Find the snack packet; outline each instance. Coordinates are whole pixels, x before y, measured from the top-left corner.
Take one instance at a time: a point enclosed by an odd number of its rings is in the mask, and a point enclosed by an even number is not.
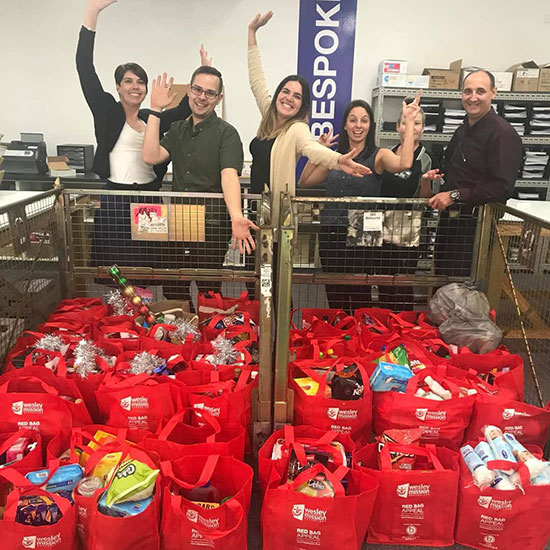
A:
[[[68,492],[70,495],[83,476],[83,469],[77,464],[67,464],[69,465],[60,466],[50,479],[46,482],[49,475],[49,470],[45,469],[27,473],[25,477],[35,485],[40,486],[44,485],[43,488],[47,491],[53,493]]]
[[[100,479],[104,488],[108,482],[111,478],[115,470],[122,459],[122,452],[113,452],[106,455],[100,459],[90,474],[92,477],[96,477]]]
[[[378,444],[378,452],[380,452],[386,443],[395,443],[405,445],[418,445],[423,431],[419,429],[390,429],[383,432],[376,440]],[[399,451],[390,451],[392,469],[409,470],[413,470],[416,460],[416,456],[412,454],[397,452]]]
[[[319,472],[313,477],[297,487],[296,491],[312,497],[335,497],[334,485],[326,478],[326,474],[323,472]]]
[[[412,371],[406,366],[384,362],[380,362],[374,371],[370,378],[370,384],[372,391],[382,392],[389,391],[395,391],[405,393],[408,383],[408,381],[413,375]]]
[[[36,527],[55,524],[61,519],[62,514],[58,506],[53,499],[45,495],[32,495],[28,496],[21,496],[18,502],[15,520],[18,524],[31,525]]]
[[[117,469],[106,496],[106,505],[110,507],[115,503],[120,503],[130,501],[137,501],[145,499],[153,495],[155,482],[160,470],[154,470],[143,463],[134,459],[129,459],[122,462]]]
[[[106,502],[107,496],[107,491],[105,491],[98,502],[98,509],[102,514],[115,517],[126,517],[138,515],[146,509],[151,503],[153,499],[152,497],[137,501],[113,503],[111,506],[107,506]]]

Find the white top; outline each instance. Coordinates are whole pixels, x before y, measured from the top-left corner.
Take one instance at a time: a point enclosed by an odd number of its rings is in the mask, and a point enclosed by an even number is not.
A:
[[[550,202],[544,201],[533,201],[525,200],[509,199],[506,204],[506,205],[515,209],[523,213],[528,214],[539,219],[550,223]]]
[[[109,156],[110,166],[110,182],[121,184],[131,184],[136,183],[140,184],[149,183],[156,179],[156,175],[152,167],[144,163],[142,159],[142,152],[144,137],[144,132],[138,132],[126,122],[116,143]]]

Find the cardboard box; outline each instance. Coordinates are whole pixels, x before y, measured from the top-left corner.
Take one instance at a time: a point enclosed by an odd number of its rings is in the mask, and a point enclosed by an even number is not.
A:
[[[507,70],[514,73],[512,90],[522,92],[534,92],[538,91],[538,88],[540,72],[539,66],[533,61],[529,61],[520,63],[513,65],[509,68]]]
[[[429,88],[442,89],[458,89],[459,85],[462,59],[451,62],[449,69],[425,68],[422,74],[429,76]]]
[[[69,170],[68,161],[68,157],[64,156],[48,156],[47,159],[47,164],[50,170]]]
[[[512,89],[513,73],[505,71],[490,71],[493,75],[495,79],[495,84],[498,91],[511,91]],[[460,83],[460,87],[463,88],[463,83],[465,79],[470,73],[481,69],[477,67],[467,67],[462,69]]]
[[[419,88],[428,88],[429,84],[429,76],[425,75],[392,74],[379,74],[378,82],[378,86],[387,87]]]
[[[385,59],[380,62],[378,71],[379,75],[384,74],[407,74],[408,62],[404,60],[399,60]]]
[[[538,91],[543,92],[550,92],[550,63],[540,66],[540,70],[538,87]]]

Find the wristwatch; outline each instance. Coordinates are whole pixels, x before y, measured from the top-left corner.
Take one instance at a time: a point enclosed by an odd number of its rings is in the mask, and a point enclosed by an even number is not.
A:
[[[456,202],[460,200],[461,194],[459,190],[457,189],[455,189],[450,191],[449,195],[453,202]]]

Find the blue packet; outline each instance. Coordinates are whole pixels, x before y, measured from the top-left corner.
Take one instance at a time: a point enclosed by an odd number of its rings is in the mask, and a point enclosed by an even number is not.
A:
[[[76,464],[70,464],[59,467],[43,488],[47,491],[52,493],[65,492],[72,492],[83,476],[83,471],[80,465]],[[49,475],[49,469],[45,469],[27,473],[25,477],[35,485],[43,486]]]
[[[372,391],[382,392],[391,391],[395,391],[405,393],[408,384],[408,380],[413,376],[413,373],[409,367],[385,362],[379,362],[376,368],[370,378],[370,384]]]

